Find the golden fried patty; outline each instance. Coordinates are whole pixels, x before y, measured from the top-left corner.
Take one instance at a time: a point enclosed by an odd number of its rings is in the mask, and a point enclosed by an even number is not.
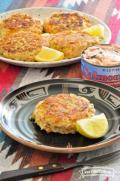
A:
[[[87,17],[80,14],[81,13],[73,12],[54,12],[51,16],[44,21],[44,31],[50,33],[55,33],[67,30],[77,30],[79,31],[87,27],[91,26],[91,22],[90,21]]]
[[[0,45],[0,54],[5,57],[12,59],[28,61],[32,61],[36,60],[34,58],[36,54],[40,51],[42,46],[41,43],[41,35],[39,34],[27,31],[28,32],[20,31],[9,35],[8,37],[6,36],[1,40]]]
[[[74,133],[76,132],[75,124],[77,120],[84,118],[86,118],[92,116],[95,112],[93,105],[85,98],[74,94],[61,94],[63,93],[57,95],[53,95],[47,98],[43,101],[38,103],[35,108],[34,113],[33,111],[32,117],[40,128],[44,130],[49,133],[50,132],[55,132],[63,134]]]
[[[42,33],[43,29],[43,27],[40,21],[32,18],[32,17],[26,14],[18,13],[16,14],[14,14],[7,18],[2,21],[1,22],[1,26],[4,32],[5,31],[11,33],[13,33],[19,30],[30,31],[37,33]]]
[[[66,31],[58,33],[57,33],[52,36],[51,37],[49,41],[50,41],[49,44],[50,48],[52,48],[60,51],[64,53],[65,58],[71,58],[80,56],[83,51],[84,50],[88,47],[99,43],[99,39],[97,37],[93,37],[84,33],[85,34],[79,33],[81,32],[71,31]]]

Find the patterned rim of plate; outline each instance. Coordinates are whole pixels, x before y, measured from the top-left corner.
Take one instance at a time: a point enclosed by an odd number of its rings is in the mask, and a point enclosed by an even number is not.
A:
[[[120,139],[120,129],[119,131],[120,125],[119,126],[120,119],[119,121],[120,113],[120,92],[117,90],[109,86],[95,82],[91,81],[87,81],[76,79],[52,79],[54,80],[49,80],[41,81],[24,86],[20,88],[19,88],[6,96],[3,100],[1,104],[1,109],[2,107],[1,114],[1,127],[4,132],[13,139],[27,146],[37,149],[50,152],[63,153],[74,153],[88,151],[95,150],[109,145]],[[4,119],[6,111],[8,116],[8,113],[6,107],[7,103],[9,106],[13,98],[11,97],[16,97],[21,94],[22,91],[26,91],[26,92],[30,90],[32,91],[32,95],[35,95],[34,90],[35,92],[39,86],[40,90],[41,90],[41,87],[46,87],[47,91],[47,87],[51,86],[58,85],[58,84],[64,87],[65,91],[67,87],[72,88],[68,86],[72,86],[73,89],[76,85],[80,93],[80,95],[87,95],[90,99],[92,96],[92,99],[97,96],[98,96],[99,99],[103,101],[106,106],[111,106],[112,110],[112,112],[117,114],[119,116],[114,120],[116,120],[114,123],[115,125],[112,131],[113,132],[107,135],[110,135],[101,141],[95,144],[87,146],[71,147],[61,147],[47,146],[43,144],[39,144],[27,139],[27,137],[25,140],[23,136],[22,139],[19,135],[15,135],[16,132],[17,134],[17,130],[12,131],[12,129],[6,124],[8,124],[7,122],[9,120]],[[41,94],[41,91],[38,95],[36,94],[39,98]],[[31,101],[36,99],[36,97],[35,96],[33,100],[31,97]]]

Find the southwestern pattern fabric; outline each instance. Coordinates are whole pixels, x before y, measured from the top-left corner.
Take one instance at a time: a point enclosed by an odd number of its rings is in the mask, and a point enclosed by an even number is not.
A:
[[[36,7],[49,6],[67,8],[74,9],[85,12],[98,17],[108,25],[111,29],[112,35],[111,43],[115,43],[120,44],[120,0],[19,0],[21,1],[15,0],[0,0],[0,13],[10,10],[21,8],[32,7]],[[2,171],[21,168],[35,165],[44,164],[55,161],[60,162],[74,162],[77,160],[82,160],[84,157],[83,153],[79,154],[69,155],[65,154],[64,155],[58,154],[53,154],[40,151],[29,148],[18,143],[8,137],[1,131],[0,134],[0,171]],[[35,81],[54,78],[67,78],[69,77],[74,78],[78,78],[81,76],[78,68],[79,64],[75,64],[68,67],[45,69],[41,69],[23,68],[6,64],[7,63],[0,62],[0,100],[9,92],[21,86]],[[83,178],[80,175],[79,168],[74,170],[70,170],[63,173],[53,174],[55,175],[42,177],[41,178],[27,179],[30,181],[82,181],[112,181],[112,180],[116,181],[120,180],[120,176],[111,177],[107,175],[105,176],[99,176]],[[99,155],[99,151],[88,154],[84,154],[88,157],[93,156],[98,153]],[[114,148],[118,146],[118,144],[120,148],[120,142],[117,142],[114,146]],[[113,161],[113,168],[115,163]],[[119,169],[117,166],[115,170]],[[109,166],[109,162],[108,164],[105,166]],[[119,158],[119,162],[117,161],[119,164],[120,160]],[[113,149],[113,147],[110,148]]]

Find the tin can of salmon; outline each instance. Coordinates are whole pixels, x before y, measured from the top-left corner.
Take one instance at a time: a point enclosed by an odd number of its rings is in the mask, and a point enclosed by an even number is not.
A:
[[[92,80],[98,82],[104,83],[116,88],[120,89],[120,48],[118,52],[118,50],[116,50],[116,46],[112,45],[100,45],[96,46],[90,47],[85,51],[84,52],[82,56],[81,63],[82,79]],[[112,48],[112,49],[110,48],[111,46]],[[119,45],[118,48],[120,47]],[[115,53],[110,53],[113,52]],[[115,51],[114,49],[115,47]]]

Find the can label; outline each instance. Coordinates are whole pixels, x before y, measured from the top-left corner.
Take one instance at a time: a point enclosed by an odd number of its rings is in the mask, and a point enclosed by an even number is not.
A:
[[[91,80],[107,84],[116,88],[120,88],[120,66],[112,67],[101,67],[90,64],[83,60],[81,60],[81,64],[82,76],[83,79]]]

